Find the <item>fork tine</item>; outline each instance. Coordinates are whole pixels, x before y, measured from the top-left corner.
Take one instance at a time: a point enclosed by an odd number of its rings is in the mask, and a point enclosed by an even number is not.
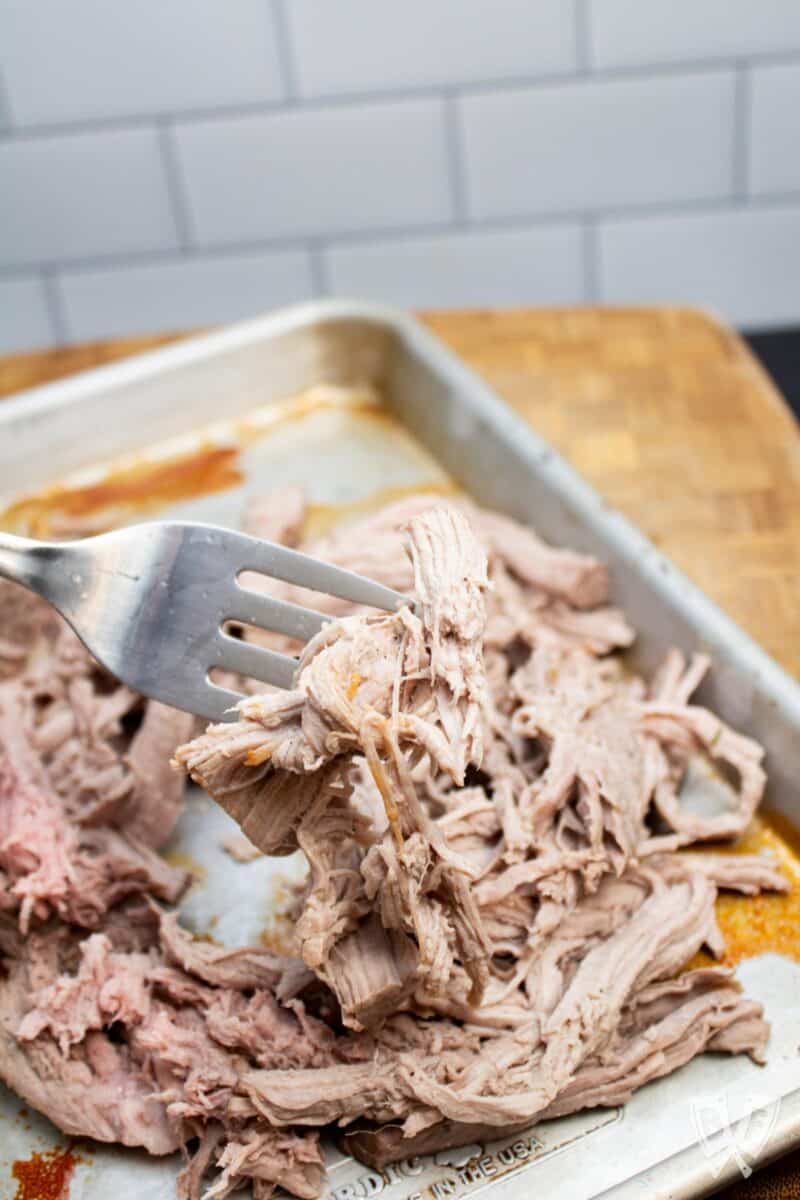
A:
[[[359,575],[282,546],[242,535],[241,540],[242,561],[241,570],[253,570],[314,591],[326,593],[356,603],[394,612],[405,604],[411,604],[409,598],[383,585]]]
[[[236,620],[304,641],[310,640],[332,618],[314,610],[286,601],[282,601],[251,590],[238,583],[231,602],[225,605],[225,619]]]
[[[291,689],[297,665],[297,660],[289,656],[242,641],[218,630],[213,642],[212,658],[209,667],[220,667],[287,689]]]

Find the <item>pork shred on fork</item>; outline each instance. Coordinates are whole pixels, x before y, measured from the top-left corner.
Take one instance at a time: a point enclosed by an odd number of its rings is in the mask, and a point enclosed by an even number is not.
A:
[[[763,1057],[769,1032],[759,1005],[744,997],[732,973],[718,966],[684,969],[699,949],[722,953],[714,906],[718,887],[749,893],[789,887],[773,858],[720,854],[711,843],[740,836],[760,801],[765,781],[760,748],[692,700],[709,662],[672,650],[651,680],[623,671],[618,655],[635,637],[623,613],[609,603],[607,569],[591,556],[547,546],[531,529],[465,501],[418,494],[315,538],[303,538],[304,499],[296,488],[250,504],[248,528],[375,578],[413,597],[413,605],[389,616],[257,576],[245,582],[283,598],[326,607],[332,622],[305,648],[263,631],[242,634],[300,656],[292,691],[247,695],[233,720],[191,739],[186,718],[135,696],[106,677],[44,606],[20,607],[17,590],[0,591],[0,1070],[5,1082],[67,1132],[184,1156],[178,1195],[222,1197],[246,1182],[265,1200],[277,1185],[302,1198],[319,1195],[325,1178],[319,1130],[334,1125],[341,1144],[371,1165],[498,1135],[590,1106],[623,1104],[635,1089],[707,1050]],[[184,772],[206,788],[240,826],[247,854],[304,852],[309,877],[295,904],[295,952],[283,958],[261,947],[234,949],[191,937],[172,911],[187,881],[156,853],[180,813]],[[714,778],[714,814],[685,802],[686,782]]]
[[[268,853],[302,848],[310,864],[310,887],[296,930],[304,962],[336,993],[345,1023],[357,1029],[378,1023],[421,985],[436,993],[459,971],[469,977],[471,1002],[479,1003],[488,979],[491,950],[471,888],[477,873],[470,861],[454,849],[424,803],[426,783],[439,788],[434,776],[462,788],[468,768],[480,764],[489,697],[481,650],[485,624],[486,558],[462,513],[444,506],[424,513],[410,523],[406,548],[412,567],[416,606],[391,615],[342,617],[313,638],[301,656],[293,691],[246,699],[239,707],[241,721],[214,726],[179,752],[176,760],[236,818],[249,838]]]

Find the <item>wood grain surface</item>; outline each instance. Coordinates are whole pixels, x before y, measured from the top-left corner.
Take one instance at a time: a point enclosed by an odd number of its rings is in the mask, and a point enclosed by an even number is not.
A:
[[[685,309],[566,309],[424,313],[423,320],[572,463],[790,671],[800,677],[800,438],[794,417],[741,339],[703,314]],[[181,335],[167,334],[44,351],[0,359],[0,396],[159,345]],[[800,1153],[794,1154],[723,1194],[726,1200],[782,1200],[800,1196]]]
[[[428,323],[587,478],[790,671],[800,676],[800,439],[793,415],[740,338],[694,310],[638,310],[433,314]]]

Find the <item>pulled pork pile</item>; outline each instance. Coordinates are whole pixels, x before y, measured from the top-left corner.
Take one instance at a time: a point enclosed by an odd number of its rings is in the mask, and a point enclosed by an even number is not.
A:
[[[707,1050],[762,1056],[769,1033],[761,1012],[723,968],[682,969],[699,949],[722,950],[713,908],[717,888],[786,890],[787,882],[770,858],[683,850],[691,843],[735,838],[746,828],[764,790],[760,747],[690,701],[709,664],[673,650],[650,682],[624,672],[617,655],[635,636],[621,612],[607,605],[608,574],[596,559],[547,546],[527,528],[464,502],[417,495],[302,547],[409,593],[415,604],[390,615],[358,610],[325,596],[332,622],[304,648],[263,632],[244,635],[300,655],[293,691],[247,695],[234,722],[213,726],[175,751],[175,763],[220,802],[260,852],[304,851],[309,879],[295,906],[296,955],[281,957],[261,948],[234,950],[193,939],[163,906],[177,900],[186,881],[154,853],[179,811],[181,775],[164,773],[169,754],[189,735],[184,717],[140,700],[102,675],[67,631],[42,611],[33,623],[11,590],[0,653],[0,954],[0,1068],[7,1083],[66,1131],[164,1153],[184,1147],[181,1197],[224,1196],[247,1181],[261,1200],[278,1184],[302,1197],[318,1196],[324,1180],[318,1129],[335,1125],[346,1148],[371,1165],[495,1135],[592,1105],[620,1105],[640,1086]],[[303,524],[304,498],[289,488],[250,510],[251,530],[297,546]],[[683,804],[681,789],[689,773],[711,764],[726,804],[704,816]],[[304,603],[310,598],[289,585],[260,579],[252,585]]]

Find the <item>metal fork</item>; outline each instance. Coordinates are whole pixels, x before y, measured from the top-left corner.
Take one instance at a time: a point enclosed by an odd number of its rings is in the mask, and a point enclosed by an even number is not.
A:
[[[242,641],[223,629],[227,621],[256,626],[305,641],[317,633],[330,617],[314,610],[259,594],[239,582],[241,572],[254,572],[390,612],[409,602],[408,598],[376,582],[279,545],[211,525],[173,521],[146,523],[74,542],[38,542],[0,532],[0,576],[23,585],[50,602],[68,622],[95,658],[118,678],[142,694],[217,722],[236,718],[230,711],[242,695],[216,684],[208,676],[215,667],[285,688],[291,686],[297,662],[293,657]]]

